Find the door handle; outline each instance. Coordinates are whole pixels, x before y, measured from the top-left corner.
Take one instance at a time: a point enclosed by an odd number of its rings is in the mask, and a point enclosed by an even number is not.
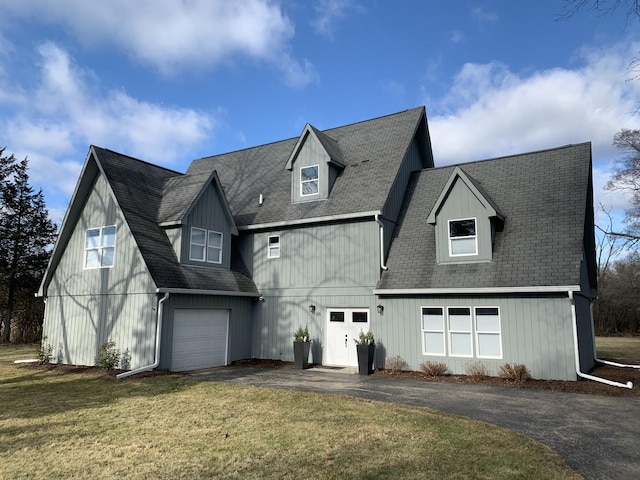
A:
[[[348,335],[345,335],[345,347],[347,347],[348,339]]]

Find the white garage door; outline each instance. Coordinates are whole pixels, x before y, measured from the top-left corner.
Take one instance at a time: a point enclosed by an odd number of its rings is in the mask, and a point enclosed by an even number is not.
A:
[[[176,309],[174,315],[173,345],[171,371],[183,371],[227,365],[228,326],[228,310],[202,309]]]

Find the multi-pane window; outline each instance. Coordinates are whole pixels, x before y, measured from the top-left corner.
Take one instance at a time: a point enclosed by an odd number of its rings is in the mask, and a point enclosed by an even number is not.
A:
[[[449,331],[450,353],[453,356],[462,356],[469,357],[473,356],[471,309],[466,307],[450,307],[448,310],[448,325]]]
[[[278,234],[274,236],[268,236],[268,258],[280,258],[280,238]]]
[[[319,165],[314,165],[316,166],[301,167],[300,171],[301,191],[301,196],[315,195],[319,193]]]
[[[223,242],[222,233],[194,227],[191,230],[189,259],[195,261],[205,261],[218,264],[222,263],[222,254]]]
[[[476,219],[449,220],[449,250],[450,256],[454,256],[477,255]]]
[[[98,268],[113,267],[115,258],[115,248],[116,226],[107,226],[103,227],[87,229],[86,232],[84,250],[85,250],[84,263],[84,268]]]
[[[502,358],[502,346],[500,313],[498,307],[434,307],[421,307],[421,324],[423,355],[489,358]]]
[[[422,323],[423,353],[426,355],[435,355],[442,356],[446,355],[445,344],[445,336],[444,309],[440,307],[422,307]]]
[[[502,358],[501,339],[501,329],[499,311],[497,307],[477,307],[475,310],[475,328],[477,356],[487,358]]]

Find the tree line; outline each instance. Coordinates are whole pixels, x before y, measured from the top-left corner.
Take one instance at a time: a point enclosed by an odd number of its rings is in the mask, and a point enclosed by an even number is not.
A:
[[[18,161],[13,154],[5,155],[6,148],[0,148],[0,342],[5,343],[10,342],[22,343],[39,341],[41,337],[44,308],[43,299],[35,296],[47,266],[57,229],[49,217],[42,190],[35,191],[29,182],[28,167],[28,158]]]

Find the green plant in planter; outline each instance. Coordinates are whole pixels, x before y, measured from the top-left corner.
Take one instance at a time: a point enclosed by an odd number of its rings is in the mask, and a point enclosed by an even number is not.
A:
[[[356,344],[358,361],[358,372],[362,375],[368,375],[374,372],[373,365],[375,350],[375,341],[372,331],[365,332],[361,330],[359,334],[359,338],[354,340]]]
[[[300,327],[295,331],[294,336],[294,342],[309,342],[310,338],[307,325],[304,328]]]
[[[310,338],[307,325],[304,328],[300,327],[294,332],[294,353],[295,369],[303,369],[308,366],[308,362],[311,338]]]

